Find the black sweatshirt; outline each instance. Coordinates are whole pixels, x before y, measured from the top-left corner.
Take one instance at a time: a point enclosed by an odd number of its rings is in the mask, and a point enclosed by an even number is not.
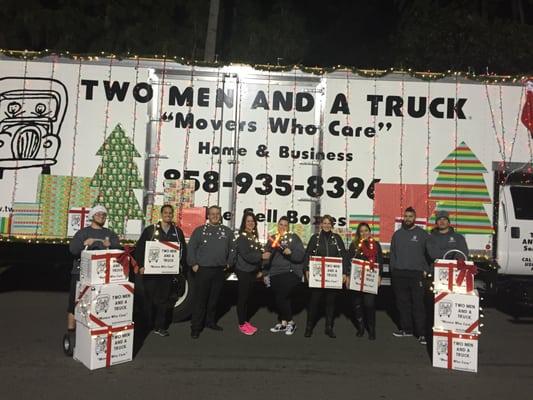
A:
[[[188,264],[192,267],[196,265],[203,267],[226,267],[230,253],[231,245],[234,239],[234,235],[231,229],[221,224],[213,225],[208,223],[204,225],[197,227],[192,234],[189,242],[187,258]]]
[[[352,242],[350,245],[348,252],[348,256],[350,261],[354,258],[360,259],[362,260],[369,261],[367,257],[363,253],[362,249],[358,248],[358,243]],[[380,275],[382,275],[383,271],[383,254],[382,249],[380,243],[374,240],[374,245],[376,248],[376,258],[375,262],[378,263],[379,267]]]
[[[180,263],[183,271],[186,271],[187,265],[186,261],[187,259],[187,247],[184,235],[181,229],[173,224],[170,226],[168,232],[165,232],[160,224],[152,225],[145,228],[135,246],[135,255],[134,257],[140,267],[144,266],[146,243],[148,241],[152,241],[156,239],[160,241],[176,242],[180,242]],[[156,231],[158,232],[156,236]]]
[[[444,258],[444,255],[451,250],[459,250],[465,254],[468,258],[468,247],[465,239],[463,235],[455,232],[453,228],[450,227],[447,233],[442,233],[436,228],[432,230],[427,243],[427,248],[429,255],[432,260]],[[464,257],[459,252],[450,252],[447,256],[448,259],[463,259]]]
[[[349,274],[349,261],[343,240],[337,233],[321,231],[320,232],[311,236],[306,249],[306,259],[305,270],[309,271],[309,260],[311,256],[332,257],[341,257],[343,260],[343,274]]]
[[[247,272],[251,272],[260,270],[262,265],[262,253],[260,243],[256,243],[256,236],[244,232],[239,234],[235,240],[236,260],[235,268],[241,271]]]
[[[394,233],[391,241],[390,254],[390,268],[392,273],[399,270],[406,271],[421,271],[430,272],[430,268],[426,258],[426,245],[429,235],[425,230],[415,225],[412,229],[401,228]]]
[[[73,265],[72,274],[80,274],[80,261],[81,253],[85,248],[84,241],[90,238],[95,239],[99,239],[86,249],[89,250],[103,250],[107,249],[103,246],[103,242],[107,237],[111,244],[109,249],[121,249],[121,247],[118,236],[114,232],[107,228],[96,229],[89,226],[78,230],[71,240],[69,246],[69,251],[75,258]]]

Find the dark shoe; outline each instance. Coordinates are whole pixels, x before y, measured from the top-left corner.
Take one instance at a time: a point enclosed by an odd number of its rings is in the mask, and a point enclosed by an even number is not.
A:
[[[369,340],[371,340],[372,341],[376,339],[376,336],[375,331],[373,331],[369,330],[368,335]]]
[[[363,337],[365,332],[364,324],[362,320],[356,320],[356,324],[355,322],[357,333],[356,331],[356,336],[359,337]]]
[[[200,335],[200,332],[198,331],[191,331],[191,338],[194,339],[198,339]]]
[[[333,327],[331,326],[327,327],[326,328],[325,333],[328,337],[332,338],[336,338],[336,336],[333,330]]]
[[[305,330],[304,337],[308,338],[312,336],[313,330],[313,328],[308,326]]]
[[[216,331],[223,331],[223,328],[215,323],[208,323],[210,324],[206,324],[206,328]]]
[[[154,334],[155,334],[162,337],[166,337],[170,336],[168,331],[165,329],[156,329],[155,331],[154,329]]]
[[[424,345],[428,344],[427,343],[425,336],[419,336],[417,339],[420,344]]]

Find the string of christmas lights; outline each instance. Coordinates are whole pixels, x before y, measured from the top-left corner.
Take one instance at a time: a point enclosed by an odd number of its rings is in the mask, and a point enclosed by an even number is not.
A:
[[[431,129],[431,122],[430,113],[427,113],[426,123],[427,125],[427,129],[426,156],[426,187],[425,191],[426,195],[425,201],[426,209],[426,215],[429,222],[430,216],[430,207],[429,198],[430,190],[429,192],[430,182],[430,163]],[[427,86],[427,101],[429,105],[431,102],[431,83],[432,82],[428,81]],[[429,227],[429,223],[426,226]]]
[[[400,197],[400,210],[399,215],[403,215],[404,205],[404,198],[403,194],[404,190],[403,185],[403,153],[404,131],[404,106],[402,103],[401,109],[402,113],[400,127],[400,142],[399,151],[400,155],[399,172]],[[405,89],[405,82],[402,76],[401,83],[401,95],[404,99]]]
[[[295,172],[294,174],[295,168],[295,158],[291,157],[291,182],[293,189],[295,185],[295,180],[294,182],[295,176]],[[297,93],[297,80],[296,69],[293,74],[294,78],[293,85],[293,93]],[[295,191],[296,190],[291,190],[291,209],[294,209]],[[295,150],[296,144],[296,134],[292,134],[292,152],[296,151]],[[296,120],[296,107],[292,107],[293,111],[293,119]]]
[[[350,77],[349,72],[346,72],[346,98],[347,104],[350,104]],[[344,192],[344,214],[348,219],[348,194],[346,189]],[[344,182],[348,182],[348,157],[345,156],[345,160],[344,171]],[[345,155],[348,153],[349,142],[348,141],[348,136],[345,136],[344,151]],[[351,126],[350,115],[349,112],[346,116],[346,126]]]
[[[266,128],[265,145],[268,152],[269,147],[270,127],[270,123],[267,122],[270,121],[270,106],[267,109],[267,116],[266,120],[267,120]],[[267,83],[267,98],[270,99],[271,85],[271,73],[269,70],[267,73],[268,78]],[[266,193],[263,197],[263,214],[266,215],[268,207],[267,206],[267,196]],[[266,221],[263,225],[263,238],[268,238],[268,224]],[[265,158],[265,174],[269,173],[269,156],[265,155],[264,160]]]
[[[516,141],[518,133],[518,130],[520,122],[521,111],[520,107],[517,107],[516,119],[515,121],[514,132],[511,144],[510,152],[509,157],[509,162],[511,162],[514,151]],[[520,99],[518,104],[521,105],[524,98],[524,91],[521,91]]]
[[[237,190],[232,190],[231,214],[232,216],[233,226],[235,226],[236,219],[237,201]],[[238,105],[236,105],[236,114],[235,118],[236,126],[239,127],[240,123],[242,107],[242,96],[238,96]],[[239,172],[239,167],[240,163],[239,158],[239,153],[237,150],[235,153],[235,159],[233,177],[232,181],[235,182],[235,178]],[[235,133],[236,139],[234,148],[239,150],[240,146],[240,137],[239,130],[240,129],[236,128]],[[240,92],[239,87],[237,85],[236,90],[236,94]],[[240,81],[236,83],[240,86]]]
[[[216,89],[217,97],[220,89],[220,80],[221,72],[220,68],[217,68],[217,80]],[[210,171],[214,171],[214,156],[213,152],[211,152],[210,159]],[[215,144],[216,137],[216,133],[217,129],[213,126],[211,143]],[[215,101],[214,120],[217,120],[218,116],[218,108]],[[207,204],[211,204],[211,197],[212,193],[213,192],[209,191]],[[224,105],[224,102],[222,102],[221,106],[223,109]],[[223,111],[222,109],[221,113],[223,116]],[[178,215],[179,219],[182,215]],[[220,127],[221,131],[222,127]]]

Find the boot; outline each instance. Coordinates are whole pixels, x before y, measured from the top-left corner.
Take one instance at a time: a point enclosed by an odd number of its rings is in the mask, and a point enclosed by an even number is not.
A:
[[[313,330],[313,326],[311,325],[307,325],[305,329],[304,336],[304,337],[308,338],[312,336]]]
[[[332,338],[336,338],[336,334],[335,334],[333,329],[333,325],[326,325],[325,333],[328,337]]]
[[[357,337],[361,337],[364,336],[365,330],[364,326],[363,313],[362,306],[358,304],[355,308],[355,326],[357,331],[356,334]]]
[[[368,310],[367,314],[368,314],[367,320],[368,324],[368,336],[369,340],[375,340],[376,338],[375,317],[375,309],[371,310]]]

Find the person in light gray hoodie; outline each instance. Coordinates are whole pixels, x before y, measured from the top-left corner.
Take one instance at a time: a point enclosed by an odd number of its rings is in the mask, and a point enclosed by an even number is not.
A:
[[[401,228],[395,232],[391,240],[390,255],[390,266],[392,278],[392,287],[396,298],[396,302],[400,317],[401,330],[392,333],[396,337],[409,337],[415,334],[421,344],[426,344],[425,333],[425,317],[424,297],[425,291],[424,278],[430,270],[426,255],[426,245],[429,235],[425,230],[415,225],[416,213],[411,206],[405,210]]]
[[[224,282],[224,272],[228,267],[228,259],[234,236],[232,230],[221,223],[221,209],[217,206],[210,206],[208,210],[208,223],[199,227],[194,230],[189,242],[187,257],[188,265],[192,266],[192,270],[195,274],[195,283],[194,306],[191,321],[191,337],[196,340],[204,327],[217,331],[224,330],[216,322],[216,307]]]
[[[448,259],[465,259],[468,255],[468,247],[465,239],[463,235],[456,232],[450,225],[449,215],[447,211],[438,211],[435,218],[436,226],[431,232],[427,245],[428,254],[432,260],[447,258]]]

